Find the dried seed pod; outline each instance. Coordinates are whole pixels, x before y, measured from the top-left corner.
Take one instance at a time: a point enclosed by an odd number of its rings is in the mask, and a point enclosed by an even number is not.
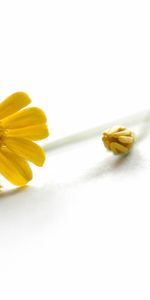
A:
[[[103,132],[102,139],[104,144],[107,149],[111,151],[115,154],[124,154],[129,152],[133,146],[135,139],[134,133],[128,129],[122,126],[115,126]]]

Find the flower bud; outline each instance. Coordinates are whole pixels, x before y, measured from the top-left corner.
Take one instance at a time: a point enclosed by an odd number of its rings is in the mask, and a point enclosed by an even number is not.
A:
[[[102,139],[104,144],[107,149],[111,151],[115,154],[123,154],[128,153],[131,149],[135,141],[135,137],[133,133],[128,129],[122,126],[115,126],[103,132]]]

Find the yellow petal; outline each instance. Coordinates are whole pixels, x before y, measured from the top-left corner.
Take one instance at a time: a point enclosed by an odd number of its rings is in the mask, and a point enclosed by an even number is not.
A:
[[[30,107],[32,108],[28,108],[16,113],[9,117],[2,120],[2,124],[4,127],[5,128],[10,129],[27,127],[44,123],[46,122],[46,117],[43,111],[40,109],[36,107]]]
[[[47,137],[48,137],[49,133],[48,128],[46,124],[42,124],[38,125],[32,126],[22,128],[12,129],[8,129],[6,132],[6,136],[11,137],[22,137],[28,139],[38,141],[36,140],[41,140]]]
[[[122,136],[131,136],[131,131],[127,129],[126,129],[122,131],[120,131],[113,133],[113,137],[117,137],[116,138],[121,135]]]
[[[4,137],[3,139],[3,143],[12,151],[14,152],[21,157],[25,159],[30,161],[38,166],[42,166],[45,160],[45,154],[43,150],[40,146],[33,142],[29,140],[21,138],[14,138]]]
[[[120,136],[119,138],[118,136],[118,140],[122,143],[128,144],[132,144],[134,142],[134,138],[131,136]]]
[[[15,113],[26,106],[31,103],[31,100],[27,94],[23,92],[18,92],[11,95],[7,98],[1,103],[0,104],[0,119],[6,118],[7,117]]]
[[[130,150],[128,148],[116,142],[112,142],[110,145],[110,146],[113,152],[114,151],[116,153],[126,153]]]
[[[19,186],[23,186],[29,182],[32,178],[32,172],[27,162],[23,159],[14,153],[5,148],[1,147],[0,150],[0,173],[9,181],[13,184]]]

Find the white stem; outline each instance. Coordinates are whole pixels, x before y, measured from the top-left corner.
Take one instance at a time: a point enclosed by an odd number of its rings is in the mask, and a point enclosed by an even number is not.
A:
[[[118,124],[127,126],[131,126],[145,122],[144,123],[144,125],[140,135],[138,136],[138,140],[144,137],[149,128],[148,124],[148,122],[150,126],[150,111],[144,111],[133,115],[127,116],[121,119],[118,119],[114,121],[100,125],[96,127],[92,128],[67,136],[48,143],[43,146],[45,147],[43,147],[46,152],[55,150],[59,148],[61,148],[65,146],[77,143],[96,137],[100,136],[103,131],[108,128],[113,126],[114,125]]]

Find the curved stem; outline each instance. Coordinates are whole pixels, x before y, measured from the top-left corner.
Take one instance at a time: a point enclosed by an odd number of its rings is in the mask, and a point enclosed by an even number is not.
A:
[[[138,140],[145,136],[149,128],[149,126],[147,126],[148,122],[150,126],[150,111],[144,111],[139,113],[124,117],[125,118],[115,120],[115,121],[103,124],[93,128],[90,128],[86,130],[58,139],[56,141],[50,142],[44,145],[44,147],[43,147],[46,152],[53,151],[63,147],[78,143],[100,136],[103,131],[108,128],[114,125],[115,124],[122,124],[126,126],[131,126],[145,122],[142,130],[139,136]]]
[[[150,112],[148,112],[146,117],[145,118],[143,122],[143,124],[141,128],[140,132],[137,137],[137,141],[139,141],[143,140],[148,133],[149,133],[150,129]]]

